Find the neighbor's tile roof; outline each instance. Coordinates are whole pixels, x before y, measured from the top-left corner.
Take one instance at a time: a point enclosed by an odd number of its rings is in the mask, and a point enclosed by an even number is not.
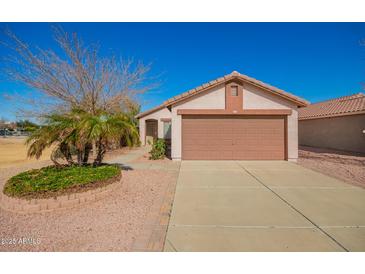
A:
[[[162,104],[154,108],[147,111],[143,112],[135,117],[140,118],[160,109],[167,107],[186,99],[195,95],[201,92],[203,92],[213,87],[231,80],[237,79],[242,81],[247,82],[260,87],[272,93],[287,99],[294,102],[299,106],[306,106],[310,103],[302,98],[301,98],[270,85],[249,76],[241,74],[235,71],[229,74],[211,81],[181,94],[171,98],[167,100]]]
[[[352,95],[341,97],[318,103],[312,104],[304,108],[299,108],[299,120],[313,119],[329,117],[340,116],[359,113],[360,112],[365,112],[365,94],[361,93]]]

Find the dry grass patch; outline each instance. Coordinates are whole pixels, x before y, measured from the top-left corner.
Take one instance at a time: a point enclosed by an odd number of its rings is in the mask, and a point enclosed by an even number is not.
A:
[[[0,168],[7,167],[15,166],[28,163],[37,162],[38,160],[34,159],[29,159],[27,156],[27,147],[24,143],[26,138],[18,137],[8,137],[6,138],[0,137]],[[44,160],[49,160],[52,149],[46,149],[39,160]]]

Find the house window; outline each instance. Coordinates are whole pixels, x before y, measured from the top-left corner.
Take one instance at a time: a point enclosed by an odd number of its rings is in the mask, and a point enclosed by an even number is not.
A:
[[[171,121],[167,121],[163,122],[163,127],[164,131],[163,133],[164,139],[171,139]]]
[[[238,86],[231,86],[231,96],[238,96]]]

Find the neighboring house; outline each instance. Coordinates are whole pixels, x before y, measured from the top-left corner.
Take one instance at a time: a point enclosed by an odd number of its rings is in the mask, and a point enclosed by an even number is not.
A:
[[[339,150],[365,153],[365,95],[361,93],[351,95],[313,104],[299,110],[299,144],[308,146],[335,149]]]
[[[298,107],[305,107],[309,103],[303,99],[252,78],[233,71],[232,73],[212,81],[168,100],[159,106],[138,115],[141,142],[143,145],[155,138],[171,139],[171,153],[172,159],[181,160],[282,160],[296,160],[298,156]]]

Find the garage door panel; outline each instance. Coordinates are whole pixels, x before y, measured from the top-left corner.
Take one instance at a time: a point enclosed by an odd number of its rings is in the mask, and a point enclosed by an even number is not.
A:
[[[282,140],[272,139],[270,140],[270,144],[266,143],[268,139],[262,137],[254,138],[246,138],[246,136],[237,136],[234,140],[233,144],[236,145],[245,146],[243,147],[260,146],[273,146],[277,147],[282,145],[283,141]]]
[[[205,140],[200,140],[192,141],[190,140],[185,143],[185,145],[190,151],[192,148],[201,147],[205,147],[209,146],[214,148],[216,149],[225,148],[229,148],[232,146],[233,142],[233,140],[231,139],[210,139],[210,140],[203,141]]]
[[[203,146],[193,145],[192,146],[188,146],[190,147],[186,150],[184,151],[210,151],[214,152],[216,151],[220,153],[221,152],[226,152],[233,151],[232,146],[233,145],[226,146],[222,145],[222,146],[217,147],[217,145],[207,145]]]
[[[272,116],[200,116],[183,116],[182,123],[182,155],[183,159],[220,160],[254,160],[267,159],[265,160],[285,159],[285,134],[284,117]]]
[[[188,151],[190,150],[186,151],[185,152],[185,156],[187,159],[194,160],[208,159],[221,160],[229,160],[233,158],[233,154],[232,151],[224,151],[200,150],[196,150]]]
[[[243,160],[241,159],[250,160],[276,160],[281,159],[282,155],[281,153],[274,152],[270,154],[269,154],[266,152],[262,153],[255,151],[249,151],[243,152],[238,151],[233,153],[233,160]]]
[[[227,128],[219,127],[219,125],[211,125],[212,128],[203,128],[198,125],[196,125],[196,128],[189,129],[185,129],[185,132],[183,133],[189,133],[189,135],[194,134],[196,135],[201,134],[218,134],[227,135],[227,136],[233,133],[233,131],[231,128]]]

